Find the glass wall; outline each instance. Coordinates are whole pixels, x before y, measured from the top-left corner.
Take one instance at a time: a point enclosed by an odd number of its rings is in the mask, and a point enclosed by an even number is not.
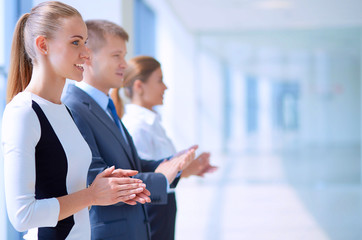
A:
[[[19,17],[26,12],[29,12],[32,6],[32,1],[23,0],[17,1],[6,0],[2,0],[0,3],[1,14],[0,23],[0,28],[1,36],[0,45],[1,43],[0,52],[0,119],[0,126],[1,124],[2,114],[5,106],[6,100],[6,94],[7,74],[9,65],[9,61],[12,37],[15,25]],[[16,232],[10,223],[7,217],[5,204],[3,178],[1,178],[0,183],[0,208],[4,211],[1,211],[0,230],[0,238],[5,239],[22,239],[22,233]],[[3,172],[3,168],[2,153],[0,159],[1,160],[0,167],[0,171]],[[0,132],[1,135],[1,129]]]
[[[210,203],[219,213],[213,212],[223,224],[218,225],[209,220],[211,234],[200,235],[201,239],[251,239],[263,239],[267,236],[273,239],[293,239],[297,236],[303,236],[307,239],[358,239],[362,237],[360,229],[356,223],[362,221],[361,160],[360,148],[361,144],[361,28],[357,28],[281,31],[277,32],[261,31],[244,32],[241,36],[235,35],[235,39],[241,47],[232,66],[232,84],[226,97],[231,98],[230,117],[227,123],[233,132],[227,140],[229,153],[224,155],[222,165],[224,170],[217,179],[218,187],[214,187],[214,194],[226,194],[239,200],[218,199],[225,201],[223,206],[217,206],[215,202]],[[215,54],[220,54],[220,44],[216,44]],[[202,42],[209,45],[210,40],[208,35]],[[221,36],[212,36],[220,39],[221,44],[226,41]],[[221,78],[222,84],[229,84],[225,78]],[[212,102],[214,98],[210,97],[203,101]]]

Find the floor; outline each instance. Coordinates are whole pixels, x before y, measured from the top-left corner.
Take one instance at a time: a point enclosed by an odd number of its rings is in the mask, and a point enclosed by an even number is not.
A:
[[[200,178],[195,177],[182,180],[179,184],[177,191],[178,211],[176,233],[176,240],[240,240],[244,239],[261,240],[358,240],[362,239],[362,188],[360,174],[361,169],[360,160],[360,146],[350,147],[334,147],[324,148],[311,147],[300,149],[263,152],[257,151],[245,153],[212,156],[212,162],[216,163],[220,168],[216,173]]]

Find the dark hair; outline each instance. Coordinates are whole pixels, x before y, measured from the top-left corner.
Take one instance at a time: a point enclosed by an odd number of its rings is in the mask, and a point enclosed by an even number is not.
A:
[[[60,20],[68,17],[77,16],[81,17],[81,14],[74,8],[61,2],[51,1],[47,1],[39,4],[32,9],[30,13],[27,13],[20,17],[16,25],[13,37],[9,72],[7,90],[7,103],[18,93],[24,90],[30,82],[33,66],[36,61],[36,53],[34,47],[34,41],[37,36],[44,36],[50,40],[58,30],[62,28],[62,23]]]
[[[86,23],[88,30],[88,36],[87,47],[93,51],[95,52],[99,50],[105,43],[106,39],[105,38],[106,35],[116,36],[119,37],[125,41],[128,41],[129,37],[126,31],[120,26],[112,22],[105,20],[88,20],[84,23]]]

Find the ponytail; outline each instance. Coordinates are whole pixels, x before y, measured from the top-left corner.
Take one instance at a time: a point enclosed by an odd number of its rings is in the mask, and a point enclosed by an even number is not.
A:
[[[124,113],[124,105],[122,99],[119,94],[119,92],[120,88],[113,88],[110,93],[110,96],[113,101],[118,115],[120,119],[123,117]]]
[[[28,18],[30,14],[26,12],[18,21],[14,32],[11,53],[9,74],[7,84],[7,103],[11,101],[13,97],[26,88],[30,81],[32,72],[32,61],[27,54],[25,49],[24,32],[25,26]]]

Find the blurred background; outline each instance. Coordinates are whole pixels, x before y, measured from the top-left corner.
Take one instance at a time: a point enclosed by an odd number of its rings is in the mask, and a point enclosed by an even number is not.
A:
[[[162,115],[165,128],[179,150],[197,143],[202,151],[210,151],[212,155],[211,161],[220,168],[216,173],[200,178],[189,178],[181,181],[177,189],[178,209],[176,240],[239,240],[243,239],[278,240],[310,239],[323,240],[362,240],[361,117],[362,0],[122,0],[65,0],[64,2],[77,8],[85,19],[107,19],[122,25],[130,35],[127,58],[139,55],[152,55],[161,62],[165,82],[169,88],[166,92],[163,106],[157,109]],[[5,105],[6,80],[13,29],[19,16],[41,1],[37,0],[0,0],[0,115]],[[3,188],[3,177],[0,181],[0,239],[21,239],[21,233],[15,232],[7,219]],[[4,171],[1,159],[0,170]]]

